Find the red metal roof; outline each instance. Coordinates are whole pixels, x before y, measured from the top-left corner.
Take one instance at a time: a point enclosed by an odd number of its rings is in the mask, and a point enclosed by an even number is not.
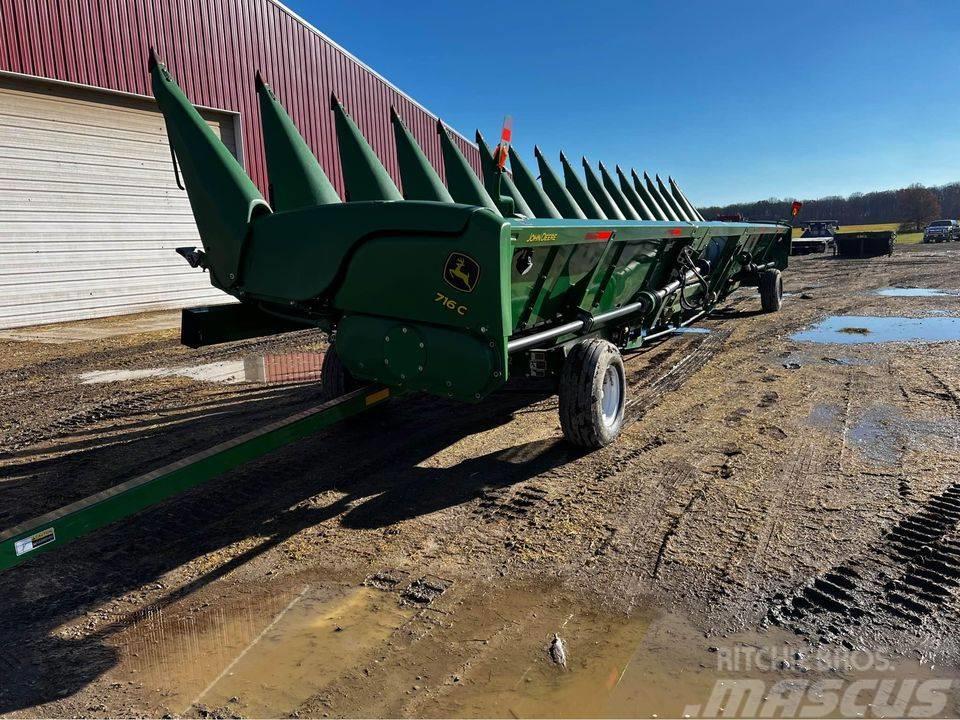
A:
[[[435,167],[443,174],[441,152],[433,115],[278,2],[271,0],[0,0],[0,70],[149,96],[147,64],[148,47],[153,46],[195,104],[241,113],[244,157],[248,172],[264,193],[267,185],[254,77],[258,68],[277,94],[340,193],[344,190],[328,96],[334,90],[400,187],[389,109],[395,106]],[[479,170],[479,152],[464,137],[455,138],[472,165]]]

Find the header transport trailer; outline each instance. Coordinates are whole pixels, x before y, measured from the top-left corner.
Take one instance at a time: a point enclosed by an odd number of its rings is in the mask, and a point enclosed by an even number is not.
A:
[[[392,118],[403,191],[402,195],[337,98],[331,98],[347,197],[341,199],[270,88],[257,78],[270,187],[268,202],[151,52],[152,87],[166,121],[176,172],[182,173],[203,246],[176,250],[193,266],[209,271],[211,283],[241,302],[183,310],[182,342],[193,347],[314,327],[331,333],[321,377],[326,402],[196,453],[0,532],[0,571],[128,516],[405,392],[416,391],[477,403],[514,376],[543,376],[557,379],[561,425],[566,439],[586,449],[607,445],[619,435],[624,419],[626,387],[622,354],[704,317],[739,286],[757,286],[763,310],[778,311],[782,301],[781,270],[787,266],[791,228],[779,223],[705,222],[674,181],[615,170],[616,178],[600,163],[599,176],[584,158],[582,179],[562,154],[563,182],[537,148],[540,183],[511,147],[506,129],[493,155],[478,135],[484,181],[479,179],[438,121],[446,183],[441,180],[395,111]],[[503,171],[508,156],[513,174]]]
[[[782,300],[782,278],[790,248],[790,227],[782,223],[706,223],[676,184],[616,169],[617,181],[601,162],[598,174],[584,158],[582,179],[562,153],[563,182],[536,148],[540,184],[509,144],[509,128],[492,154],[478,133],[484,181],[480,180],[438,120],[446,185],[394,110],[392,120],[403,189],[401,193],[336,96],[331,98],[346,194],[342,200],[269,86],[256,76],[271,192],[268,203],[151,51],[152,88],[166,122],[170,142],[192,206],[203,247],[178,249],[192,265],[209,270],[211,283],[242,303],[184,311],[183,341],[192,347],[310,326],[330,332],[332,346],[325,359],[321,383],[334,396],[366,382],[471,402],[479,402],[514,376],[553,376],[558,378],[561,426],[568,441],[592,449],[614,441],[622,427],[626,386],[621,354],[706,315],[739,285],[758,286],[763,310],[778,311]],[[513,175],[503,170],[509,155]]]

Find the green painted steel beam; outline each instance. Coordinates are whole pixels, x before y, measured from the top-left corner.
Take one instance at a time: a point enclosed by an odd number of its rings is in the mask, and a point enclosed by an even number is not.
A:
[[[541,182],[546,193],[564,218],[569,219],[587,219],[584,212],[553,170],[538,146],[535,146],[534,151],[539,166]]]
[[[606,218],[622,220],[627,219],[613,198],[601,182],[592,168],[589,164],[586,157],[582,157],[582,162],[587,188],[601,208]]]
[[[502,172],[497,167],[493,155],[479,130],[476,130],[476,140],[480,154],[484,185],[491,197],[498,200],[498,195],[505,194],[512,199],[514,206],[514,212],[529,217],[537,217],[530,207],[514,182],[509,173]]]
[[[390,110],[395,139],[396,151],[403,189],[404,198],[408,200],[420,200],[453,203],[454,199],[412,135],[392,105]]]
[[[624,219],[631,220],[639,220],[643,219],[631,203],[618,186],[602,162],[599,162],[598,165],[604,187],[611,198],[617,205]]]
[[[318,205],[340,203],[341,199],[326,175],[317,159],[272,90],[258,72],[256,76],[256,90],[258,95],[270,189],[270,200],[276,211],[285,211]]]
[[[641,197],[630,183],[628,179],[618,164],[615,169],[618,176],[621,191],[635,209],[641,220],[656,220],[660,219]]]
[[[487,191],[466,159],[451,138],[442,121],[438,120],[436,126],[440,140],[447,186],[455,201],[459,203],[488,208],[499,215],[500,211],[497,204]]]
[[[346,191],[346,202],[367,201],[394,201],[404,199],[389,174],[354,122],[347,113],[337,96],[331,94],[331,108],[334,113],[339,152]]]
[[[515,184],[526,200],[533,211],[535,217],[557,219],[562,218],[562,215],[536,179],[511,145],[508,154]]]
[[[226,472],[384,402],[390,397],[390,390],[380,387],[365,387],[346,395],[188,457],[26,522],[0,533],[0,571],[13,567],[39,554],[59,547],[74,539],[145,509],[184,491],[202,484]]]
[[[604,211],[575,171],[563,152],[561,150],[560,157],[566,187],[588,219],[608,219]]]

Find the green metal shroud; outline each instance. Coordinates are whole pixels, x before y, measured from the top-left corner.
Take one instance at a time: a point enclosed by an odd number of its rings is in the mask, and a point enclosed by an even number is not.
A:
[[[240,465],[300,439],[387,400],[391,394],[387,388],[360,388],[342,397],[183,459],[26,522],[0,533],[0,571],[13,567],[38,554],[61,546],[74,539],[155,504],[178,493],[206,482]]]
[[[258,73],[256,79],[265,144],[265,149],[269,175],[272,180],[270,197],[271,203],[276,209],[287,210],[341,202],[340,198],[315,157],[272,91]]]
[[[438,120],[446,191],[412,134],[393,113],[403,185],[410,199],[405,201],[338,99],[333,102],[348,202],[329,202],[326,190],[308,207],[292,189],[296,182],[308,183],[319,167],[271,93],[264,94],[264,135],[272,157],[297,159],[270,162],[271,182],[287,199],[269,208],[160,63],[152,62],[153,84],[175,154],[180,158],[213,283],[267,315],[332,331],[335,348],[348,371],[357,378],[404,390],[414,390],[475,402],[501,386],[512,373],[530,372],[529,352],[562,350],[583,337],[602,336],[624,350],[708,311],[740,285],[756,285],[761,270],[787,267],[790,227],[778,223],[704,223],[671,178],[669,187],[633,173],[633,187],[617,166],[620,188],[602,165],[599,179],[584,161],[585,182],[562,156],[567,183],[563,183],[537,148],[542,187],[511,148],[512,182],[497,176],[489,150],[484,146],[485,182],[481,181]],[[609,213],[643,220],[604,217]]]

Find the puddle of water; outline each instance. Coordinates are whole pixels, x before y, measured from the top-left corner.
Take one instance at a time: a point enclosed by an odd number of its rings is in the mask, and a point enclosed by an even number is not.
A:
[[[316,380],[320,378],[324,354],[315,352],[296,352],[292,353],[247,356],[244,360],[244,374],[247,382],[271,383],[284,383]]]
[[[848,444],[871,462],[882,465],[898,465],[905,453],[912,450],[955,452],[960,434],[960,421],[951,418],[943,419],[908,418],[903,416],[898,408],[888,405],[874,405],[865,409],[847,428],[845,437]],[[806,422],[811,426],[838,432],[844,427],[841,410],[837,405],[820,404],[813,407]]]
[[[823,404],[819,404],[813,407],[808,417],[808,422],[811,426],[828,429],[836,429],[841,427],[841,410],[837,405]]]
[[[938,679],[944,713],[949,716],[954,700],[944,692],[944,675],[954,687],[957,671],[932,670],[913,661],[894,663],[877,656],[811,648],[795,635],[777,630],[705,640],[704,634],[678,615],[640,613],[631,618],[614,619],[586,612],[573,614],[560,631],[566,637],[567,669],[551,664],[543,650],[541,659],[508,651],[471,667],[460,686],[418,715],[448,717],[562,718],[573,717],[782,717],[863,717],[863,707],[838,706],[844,690],[863,677],[874,690],[880,678],[891,684],[893,698],[901,692],[916,706],[915,683],[930,678]],[[825,680],[834,682],[838,700],[831,706],[823,684]],[[859,673],[853,662],[867,658],[876,662]],[[528,649],[520,638],[512,646],[521,652]],[[859,699],[870,703],[869,690]],[[783,700],[793,696],[795,703]]]
[[[791,336],[792,341],[847,344],[879,343],[912,341],[929,342],[960,341],[960,317],[943,317],[939,316],[918,318],[865,316],[831,316],[813,326]]]
[[[185,714],[193,705],[230,709],[247,717],[280,717],[290,712],[377,647],[413,615],[416,609],[399,606],[394,598],[370,587],[341,589],[309,585],[298,592],[290,590],[257,596],[236,607],[216,607],[171,624],[159,614],[147,617],[135,627],[132,637],[125,639],[123,647],[139,681],[160,691],[170,709]]]
[[[928,288],[906,287],[891,287],[876,290],[874,294],[887,297],[927,297],[960,296],[960,291],[952,290]]]
[[[633,617],[606,618],[587,612],[577,612],[556,626],[564,640],[568,661],[565,670],[548,660],[549,635],[544,635],[544,648],[531,652],[519,638],[513,646],[525,650],[521,658],[509,652],[471,668],[462,688],[442,699],[437,710],[431,708],[430,715],[481,717],[644,717],[658,712],[667,717],[680,717],[686,700],[709,695],[714,679],[697,661],[677,662],[684,649],[692,649],[683,624],[674,617],[659,619],[648,613],[638,613]],[[702,634],[696,644],[702,645]]]
[[[869,460],[878,464],[895,465],[903,453],[907,441],[905,424],[896,409],[888,406],[875,406],[867,409],[859,419],[847,430],[847,442],[857,449]]]
[[[472,593],[437,615],[443,622],[416,620],[417,608],[401,605],[395,593],[365,586],[349,588],[320,584],[256,592],[232,602],[208,606],[171,620],[160,612],[147,616],[118,640],[132,678],[159,692],[165,705],[178,714],[195,711],[198,704],[228,716],[281,717],[294,712],[314,716],[324,711],[347,716],[501,717],[706,717],[855,716],[841,707],[823,707],[821,691],[825,678],[837,683],[835,701],[858,678],[918,681],[931,677],[956,679],[956,669],[931,668],[912,661],[891,663],[890,669],[855,667],[842,650],[840,658],[806,646],[798,636],[779,630],[709,638],[684,618],[645,607],[629,615],[605,613],[594,605],[559,599],[549,588]],[[555,632],[564,639],[566,667],[552,662],[549,648]],[[790,713],[777,696],[797,688],[805,696]],[[944,699],[943,715],[957,711],[951,699]],[[371,672],[368,683],[356,679]]]
[[[87,372],[78,375],[82,384],[92,384],[129,381],[156,378],[180,377],[203,382],[234,384],[246,382],[272,384],[319,380],[323,361],[324,353],[306,352],[248,356],[241,360],[224,361],[188,366],[154,368],[131,370],[104,370]]]

